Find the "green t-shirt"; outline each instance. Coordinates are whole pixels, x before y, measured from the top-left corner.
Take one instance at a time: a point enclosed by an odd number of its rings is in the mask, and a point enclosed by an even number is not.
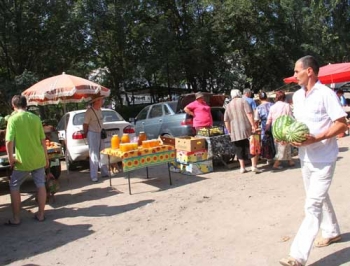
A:
[[[45,137],[44,130],[40,118],[36,115],[29,112],[23,111],[18,111],[9,118],[7,126],[6,135],[6,141],[14,141],[16,158],[20,162],[15,164],[15,169],[22,171],[30,171],[45,167],[46,163],[46,158],[43,147],[41,142]]]

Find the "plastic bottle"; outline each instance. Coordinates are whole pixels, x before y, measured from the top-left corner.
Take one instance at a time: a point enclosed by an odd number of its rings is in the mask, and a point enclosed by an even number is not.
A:
[[[146,136],[145,132],[141,131],[140,133],[139,131],[138,144],[140,147],[142,145],[142,141],[143,141],[147,140],[147,136]]]
[[[111,139],[111,148],[114,149],[119,149],[120,141],[119,136],[117,135],[113,135]]]

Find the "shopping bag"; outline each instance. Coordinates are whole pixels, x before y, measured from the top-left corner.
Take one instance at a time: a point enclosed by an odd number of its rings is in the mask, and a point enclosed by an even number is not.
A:
[[[266,133],[266,131],[262,141],[261,153],[261,157],[267,159],[273,159],[275,156],[276,155],[276,151],[272,134],[270,133]]]
[[[250,154],[252,155],[256,155],[260,154],[261,150],[260,139],[260,135],[256,134],[252,134],[249,139],[250,149]]]

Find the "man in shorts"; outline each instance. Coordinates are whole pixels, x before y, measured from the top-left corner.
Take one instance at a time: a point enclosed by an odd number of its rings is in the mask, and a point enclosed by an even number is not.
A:
[[[25,96],[15,95],[12,99],[12,105],[15,111],[11,116],[8,121],[6,133],[6,146],[8,158],[11,169],[13,169],[9,183],[10,187],[11,202],[13,215],[13,218],[8,220],[4,225],[13,226],[17,226],[21,223],[20,214],[21,199],[20,190],[20,186],[28,175],[31,174],[37,188],[38,211],[34,217],[37,221],[44,221],[45,217],[44,212],[46,201],[45,174],[45,170],[49,165],[45,140],[45,136],[43,127],[40,118],[34,114],[26,111],[27,103]],[[15,147],[15,155],[13,153]]]

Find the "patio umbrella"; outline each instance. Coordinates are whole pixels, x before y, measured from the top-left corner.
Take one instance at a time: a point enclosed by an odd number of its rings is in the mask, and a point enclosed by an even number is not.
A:
[[[64,72],[60,75],[54,76],[40,81],[29,88],[22,92],[22,95],[26,97],[28,105],[45,105],[63,103],[76,103],[85,101],[89,101],[94,98],[102,96],[107,97],[111,94],[109,89],[91,81],[76,76],[65,74]]]
[[[350,63],[338,63],[334,64],[330,64],[320,67],[318,78],[324,84],[338,83],[342,82],[346,82],[350,81]],[[294,82],[297,83],[297,81],[293,76],[284,79],[285,84],[286,83],[290,83]]]
[[[66,113],[65,103],[74,103],[83,102],[89,101],[95,98],[102,96],[106,97],[110,95],[110,91],[109,89],[91,81],[76,76],[65,74],[64,72],[60,75],[54,76],[40,81],[29,88],[22,92],[22,95],[26,97],[28,105],[45,105],[62,103],[63,105],[64,113]],[[65,154],[66,163],[68,166],[68,159],[67,154]]]

